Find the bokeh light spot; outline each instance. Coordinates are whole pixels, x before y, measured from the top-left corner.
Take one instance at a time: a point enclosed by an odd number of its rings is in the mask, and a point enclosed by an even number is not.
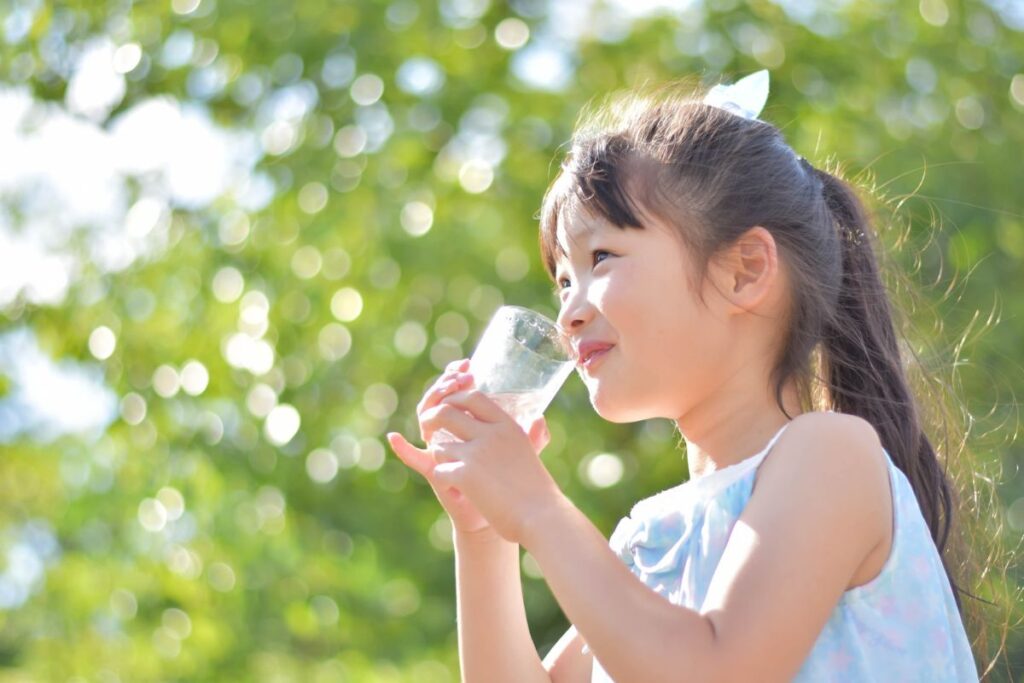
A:
[[[440,370],[444,370],[448,364],[453,361],[464,357],[461,346],[453,340],[446,338],[441,338],[432,345],[430,351],[430,359],[435,368]]]
[[[162,626],[175,637],[182,640],[188,637],[192,631],[192,625],[191,620],[186,612],[177,608],[169,608],[163,611],[161,620]]]
[[[164,364],[158,367],[154,373],[152,383],[154,389],[159,396],[166,398],[174,397],[178,392],[180,388],[180,379],[177,371],[169,365]]]
[[[232,367],[245,369],[257,376],[265,374],[273,367],[274,359],[274,353],[273,348],[270,344],[263,340],[254,339],[245,333],[236,333],[227,338],[222,350],[224,357]]]
[[[985,112],[981,104],[977,98],[972,96],[966,96],[956,101],[955,108],[955,112],[957,119],[963,127],[972,130],[980,129],[983,125],[985,120]]]
[[[227,266],[218,270],[213,279],[212,284],[213,293],[216,299],[223,303],[230,303],[237,300],[241,295],[244,290],[244,279],[241,273],[235,267]]]
[[[232,590],[236,583],[236,578],[235,573],[228,564],[221,562],[215,562],[210,565],[207,570],[207,580],[214,589],[220,592],[227,592]]]
[[[492,184],[494,177],[493,170],[490,165],[484,162],[475,159],[465,162],[460,168],[458,174],[459,183],[465,191],[474,194],[479,194],[487,190]]]
[[[495,29],[495,39],[498,45],[504,49],[509,50],[515,50],[522,47],[529,40],[530,32],[528,25],[520,19],[512,17],[502,20]]]
[[[263,130],[260,140],[265,151],[272,156],[282,156],[291,151],[298,141],[298,130],[295,124],[289,121],[278,120],[271,123]]]
[[[332,626],[338,623],[340,615],[340,611],[336,602],[328,596],[321,595],[311,597],[310,604],[320,623],[324,626]]]
[[[246,406],[248,410],[253,416],[262,418],[267,416],[273,408],[277,405],[278,399],[277,393],[268,384],[258,383],[250,389],[247,395],[246,402]]]
[[[386,459],[386,455],[384,447],[377,439],[367,437],[359,440],[358,457],[358,461],[356,464],[359,468],[368,471],[377,471],[382,467]]]
[[[412,236],[417,237],[426,234],[430,229],[433,223],[434,214],[432,209],[425,203],[418,201],[406,203],[401,212],[401,223],[406,232]]]
[[[339,157],[346,158],[351,158],[363,152],[366,146],[368,138],[366,132],[361,126],[355,125],[351,125],[340,128],[334,137],[334,148]]]
[[[469,323],[463,315],[455,311],[447,311],[439,316],[434,327],[435,334],[439,337],[448,338],[459,344],[463,343],[468,337],[470,330]]]
[[[1011,81],[1010,92],[1011,98],[1020,106],[1024,107],[1024,73],[1014,75]]]
[[[88,342],[88,346],[91,354],[99,360],[104,360],[110,357],[113,353],[116,347],[116,337],[111,329],[105,326],[99,326],[91,332]]]
[[[598,453],[583,460],[580,465],[580,474],[583,481],[594,488],[609,488],[619,483],[624,473],[624,467],[621,459],[618,455],[610,453]]]
[[[162,531],[168,521],[167,512],[163,505],[158,500],[151,498],[146,498],[139,503],[137,514],[137,518],[140,524],[146,531],[153,532],[157,532]]]
[[[152,641],[153,647],[157,654],[166,659],[171,659],[175,658],[180,654],[181,648],[181,641],[165,628],[161,627],[155,630],[153,634]]]
[[[318,336],[318,346],[323,358],[329,361],[336,361],[347,355],[351,348],[352,344],[351,334],[346,327],[338,323],[329,323],[322,328]]]
[[[279,404],[273,408],[267,416],[264,426],[264,434],[270,442],[279,446],[283,446],[292,440],[300,428],[301,420],[299,413],[294,407],[288,404]]]
[[[200,0],[172,0],[172,9],[176,14],[183,15],[191,14],[197,10],[200,4]]]
[[[184,498],[178,490],[172,487],[166,486],[160,489],[157,494],[156,499],[162,505],[166,512],[167,520],[174,521],[180,519],[184,513],[185,507],[185,503]]]
[[[123,419],[127,424],[136,425],[142,422],[146,415],[147,411],[147,407],[145,399],[137,393],[132,392],[125,395],[122,399],[120,405],[120,413]]]
[[[363,407],[370,416],[379,419],[386,419],[394,413],[398,405],[398,396],[393,387],[384,383],[377,383],[370,385],[363,393]]]
[[[269,300],[263,292],[257,290],[253,290],[246,293],[243,297],[240,304],[240,320],[244,323],[252,325],[257,325],[266,321],[269,311]]]
[[[314,214],[320,212],[326,207],[328,199],[328,191],[324,184],[317,182],[310,182],[303,186],[300,191],[298,197],[298,203],[300,210],[308,214]]]
[[[351,257],[345,249],[341,248],[333,248],[327,250],[323,256],[323,276],[329,280],[338,280],[345,277],[349,271],[351,266]]]
[[[346,287],[339,290],[333,295],[330,305],[331,311],[335,318],[343,322],[350,322],[356,320],[363,310],[363,300],[359,291],[351,287]]]
[[[425,328],[419,323],[415,321],[406,321],[399,326],[395,333],[393,342],[395,347],[400,355],[411,358],[415,357],[422,353],[426,346],[428,340]]]
[[[363,106],[368,106],[374,104],[382,97],[384,90],[384,84],[381,78],[377,75],[368,73],[357,77],[350,88],[350,94],[354,102]]]
[[[291,263],[291,267],[296,276],[302,279],[308,280],[313,278],[320,272],[323,265],[323,259],[318,249],[311,245],[306,245],[296,250],[292,257]]]
[[[188,394],[193,396],[197,396],[203,393],[206,389],[209,383],[209,374],[205,366],[199,360],[190,360],[183,366],[180,377],[182,389]]]
[[[138,43],[130,42],[121,46],[114,52],[113,59],[113,65],[114,69],[117,73],[124,74],[131,72],[137,67],[141,60],[142,54],[142,50]]]
[[[323,484],[328,483],[336,477],[339,467],[337,457],[331,450],[320,448],[322,449],[316,449],[309,453],[306,460],[306,471],[311,480],[317,483]]]
[[[424,96],[434,94],[440,90],[445,80],[445,73],[438,63],[431,59],[424,57],[413,57],[403,62],[396,73],[396,80],[399,88],[405,92],[419,96]]]
[[[919,9],[921,16],[927,23],[937,27],[942,27],[946,25],[949,19],[949,10],[944,0],[920,0]]]
[[[360,459],[360,445],[359,441],[349,434],[344,433],[335,437],[331,443],[331,449],[337,457],[339,467],[345,469],[349,469],[357,465]]]

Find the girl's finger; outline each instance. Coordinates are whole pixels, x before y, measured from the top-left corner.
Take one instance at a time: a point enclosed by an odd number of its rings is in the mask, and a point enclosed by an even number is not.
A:
[[[462,464],[456,449],[457,443],[442,444],[432,447],[434,453],[413,447],[400,433],[392,432],[386,435],[389,443],[400,459],[407,465],[419,473],[427,480],[443,503],[448,504],[448,500],[455,505],[463,500],[463,494],[446,480],[442,484],[435,475],[443,465],[450,468],[455,463]]]
[[[420,416],[421,431],[433,434],[442,429],[464,442],[478,435],[479,426],[477,420],[463,410],[448,403],[446,398],[444,402],[428,410]]]
[[[484,393],[478,390],[468,390],[451,394],[445,397],[443,403],[467,411],[480,421],[494,423],[511,418],[508,413]]]
[[[446,366],[446,371],[450,372],[455,371],[464,371],[469,368],[470,359],[458,359],[460,360],[453,361]]]
[[[531,424],[529,435],[529,439],[535,450],[538,453],[544,449],[550,441],[551,437],[544,418],[540,417]]]
[[[424,477],[430,476],[436,464],[434,457],[427,451],[417,448],[411,444],[400,434],[396,432],[391,432],[386,435],[389,443],[396,454],[403,462]]]
[[[420,415],[425,411],[437,404],[446,395],[461,388],[469,386],[471,382],[471,378],[458,374],[462,370],[458,370],[451,372],[447,372],[438,379],[423,396],[416,409],[417,414]],[[464,361],[464,365],[468,366],[468,361]]]

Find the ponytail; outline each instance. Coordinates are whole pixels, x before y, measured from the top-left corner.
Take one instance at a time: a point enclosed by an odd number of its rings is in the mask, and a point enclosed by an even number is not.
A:
[[[835,314],[827,317],[823,332],[823,368],[831,407],[839,412],[860,416],[874,426],[893,461],[909,480],[949,578],[958,608],[962,609],[960,597],[961,589],[951,574],[945,552],[950,533],[954,506],[953,489],[922,426],[919,411],[906,377],[888,296],[879,273],[869,219],[859,198],[846,182],[826,171],[814,169],[822,183],[823,196],[839,238],[843,266]]]

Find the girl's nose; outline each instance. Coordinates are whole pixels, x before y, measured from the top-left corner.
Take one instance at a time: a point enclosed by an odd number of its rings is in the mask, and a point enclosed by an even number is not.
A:
[[[594,307],[581,292],[568,294],[560,310],[556,321],[561,328],[571,335],[584,326],[592,317],[594,313]]]

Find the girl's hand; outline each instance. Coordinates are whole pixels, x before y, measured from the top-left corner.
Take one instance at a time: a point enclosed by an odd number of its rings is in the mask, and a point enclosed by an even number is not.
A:
[[[530,526],[567,501],[538,456],[541,449],[550,440],[542,417],[530,427],[534,440],[498,405],[481,391],[466,389],[446,396],[443,401],[423,411],[420,418],[424,429],[431,432],[444,429],[462,441],[439,443],[431,449],[439,462],[432,471],[432,481],[439,487],[449,486],[459,489],[494,530],[508,541],[522,544]],[[537,434],[539,426],[544,432]]]
[[[388,433],[388,441],[397,456],[408,466],[426,479],[449,516],[456,533],[465,534],[493,531],[486,519],[473,504],[455,487],[439,484],[434,476],[435,469],[442,460],[436,459],[430,448],[426,449],[416,448],[398,433]],[[472,379],[467,375],[459,375],[458,371],[469,370],[469,360],[465,359],[451,363],[443,375],[427,390],[417,407],[417,413],[420,418],[420,430],[423,441],[429,443],[435,431],[434,427],[423,420],[424,413],[445,401],[446,397],[461,388],[472,387]],[[540,418],[531,425],[530,442],[538,455],[550,440],[545,421]]]

